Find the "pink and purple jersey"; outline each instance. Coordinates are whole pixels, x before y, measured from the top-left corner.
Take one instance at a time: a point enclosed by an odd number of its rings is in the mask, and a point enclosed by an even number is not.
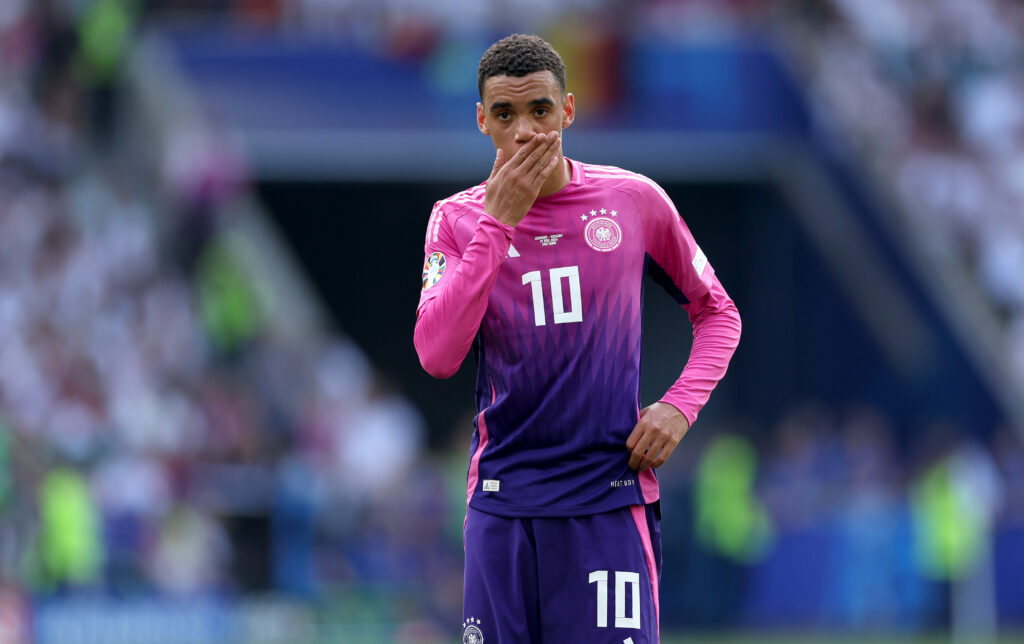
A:
[[[625,442],[638,420],[641,346],[641,289],[645,268],[685,308],[693,325],[694,343],[683,373],[661,399],[679,409],[692,424],[724,372],[740,338],[740,315],[667,195],[651,179],[618,168],[571,162],[571,180],[561,191],[538,199],[517,227],[506,226],[484,212],[484,183],[436,203],[427,226],[423,280],[414,341],[423,367],[434,376],[447,377],[456,372],[471,347],[475,346],[478,363],[475,424],[467,486],[468,504],[481,511],[503,516],[569,516],[590,514],[659,499],[658,484],[652,469],[639,473],[629,468]]]

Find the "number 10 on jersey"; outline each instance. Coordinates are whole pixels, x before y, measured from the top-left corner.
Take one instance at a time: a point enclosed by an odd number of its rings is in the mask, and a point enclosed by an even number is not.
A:
[[[555,325],[573,322],[581,322],[583,318],[579,270],[578,266],[552,268],[548,271],[552,303],[553,316]],[[546,321],[541,270],[535,270],[522,275],[522,284],[531,286],[535,325],[540,326],[546,325]],[[563,295],[562,280],[568,278],[569,294],[569,309],[565,310],[565,304]]]

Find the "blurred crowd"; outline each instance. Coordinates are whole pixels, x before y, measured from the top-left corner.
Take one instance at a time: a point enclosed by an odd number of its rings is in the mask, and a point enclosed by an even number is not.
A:
[[[690,626],[723,627],[732,624],[815,624],[861,631],[921,631],[951,626],[953,586],[975,582],[992,604],[979,610],[996,612],[995,587],[1000,588],[1002,618],[1011,621],[1022,618],[1007,607],[1018,605],[1022,590],[1008,569],[1024,552],[1024,445],[1007,427],[995,432],[987,445],[942,419],[927,420],[916,434],[925,438],[912,444],[901,444],[889,420],[875,408],[862,406],[839,411],[817,403],[794,404],[771,428],[736,420],[696,428],[685,440],[677,461],[661,471],[665,520],[676,524],[666,529],[663,614]],[[984,621],[967,609],[967,621]]]
[[[701,24],[706,27],[716,24],[730,30],[737,22],[756,15],[770,5],[772,0],[559,0],[497,0],[485,3],[464,0],[148,0],[148,4],[161,14],[183,17],[228,17],[237,23],[271,25],[363,44],[383,53],[421,52],[450,37],[477,37],[481,34],[548,31],[560,23],[574,22],[590,26],[599,23],[624,35],[633,27],[648,35],[651,30],[662,30],[669,35],[668,27]]]
[[[314,328],[297,338],[276,332],[272,302],[253,281],[237,247],[236,203],[247,189],[243,165],[224,141],[201,138],[201,126],[178,132],[173,145],[155,151],[152,172],[121,142],[106,115],[126,111],[130,96],[96,96],[99,67],[112,88],[119,83],[125,58],[92,52],[89,43],[120,32],[127,44],[132,26],[116,4],[102,1],[93,4],[5,3],[0,14],[0,367],[0,586],[44,596],[82,592],[186,596],[279,589],[303,593],[353,580],[356,567],[345,558],[346,546],[377,524],[361,515],[376,499],[422,493],[426,488],[408,484],[421,451],[423,424],[418,412],[373,371],[362,352],[340,333]],[[314,562],[313,551],[323,542],[334,557]],[[408,502],[408,506],[430,513],[427,504]],[[150,152],[159,141],[138,141]]]
[[[899,210],[909,216],[904,234],[913,235],[932,250],[963,266],[986,294],[1004,325],[1008,352],[1020,386],[1024,387],[1024,160],[1024,72],[1020,62],[1024,53],[1024,6],[1011,0],[902,0],[890,2],[859,2],[855,0],[832,0],[828,2],[791,2],[812,69],[810,81],[821,108],[838,121],[898,200]]]

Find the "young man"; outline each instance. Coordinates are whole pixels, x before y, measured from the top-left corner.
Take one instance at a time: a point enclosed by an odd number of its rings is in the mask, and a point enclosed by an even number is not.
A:
[[[512,35],[494,44],[481,58],[478,74],[477,126],[498,149],[488,181],[436,203],[427,226],[423,280],[414,340],[422,366],[440,379],[454,374],[473,345],[478,363],[475,424],[467,484],[463,642],[581,642],[658,642],[658,583],[661,562],[657,481],[653,469],[665,463],[725,372],[740,335],[739,314],[665,192],[648,178],[612,167],[583,164],[563,157],[560,135],[574,120],[574,96],[566,92],[563,60],[548,43],[534,36]],[[679,379],[658,402],[639,410],[642,275],[645,267],[687,311],[694,328],[692,351]]]

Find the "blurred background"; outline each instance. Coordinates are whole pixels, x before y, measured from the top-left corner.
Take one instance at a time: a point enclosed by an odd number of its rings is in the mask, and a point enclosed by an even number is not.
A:
[[[664,547],[661,611],[665,641],[1009,641],[1024,628],[1024,4],[1016,0],[101,0],[4,0],[0,5],[0,643],[453,642],[461,638],[462,526],[472,412],[473,360],[449,381],[434,381],[420,369],[412,344],[426,222],[433,202],[487,178],[494,148],[475,128],[476,64],[489,43],[517,30],[547,37],[564,56],[579,115],[563,143],[568,157],[647,173],[669,192],[744,316],[744,335],[727,376],[671,461],[661,471]],[[643,405],[658,399],[685,363],[691,335],[687,317],[652,281],[646,300]]]

